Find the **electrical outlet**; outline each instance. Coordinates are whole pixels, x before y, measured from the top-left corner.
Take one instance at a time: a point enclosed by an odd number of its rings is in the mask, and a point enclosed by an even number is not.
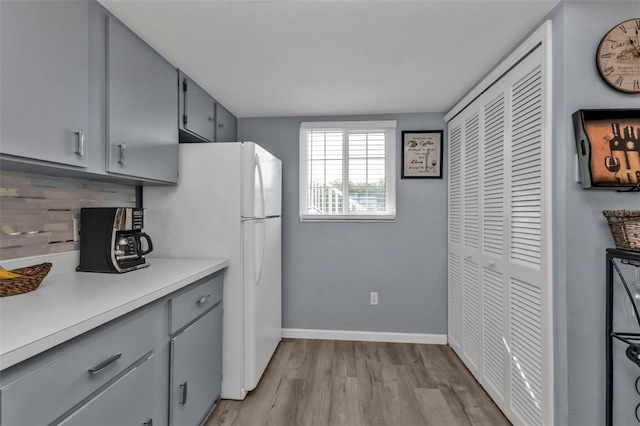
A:
[[[79,219],[75,218],[71,220],[73,220],[73,241],[79,241],[80,239],[80,224]]]
[[[378,292],[371,292],[370,295],[370,305],[378,305]]]

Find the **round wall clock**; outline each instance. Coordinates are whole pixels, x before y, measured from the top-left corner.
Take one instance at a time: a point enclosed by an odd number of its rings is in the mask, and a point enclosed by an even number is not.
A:
[[[614,88],[622,92],[636,94],[640,93],[640,17],[621,22],[612,28],[603,38],[598,46],[596,58],[597,68],[604,81]]]

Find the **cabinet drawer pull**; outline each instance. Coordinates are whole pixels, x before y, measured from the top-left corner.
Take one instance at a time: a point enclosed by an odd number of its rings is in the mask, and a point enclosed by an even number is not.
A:
[[[153,426],[153,421],[151,417],[149,420],[143,423],[143,426]]]
[[[197,302],[198,305],[202,305],[206,303],[209,299],[211,295],[209,293],[208,295],[201,297]]]
[[[220,128],[224,128],[224,123],[219,123],[218,126]]]
[[[209,118],[208,116],[208,120],[211,122],[215,122],[215,118],[210,116]]]
[[[182,398],[179,402],[180,405],[185,405],[187,400],[187,383],[186,381],[182,384],[180,384],[181,392],[182,390]]]
[[[124,143],[119,145],[120,151],[120,155],[119,164],[124,165],[122,166],[126,165],[126,146]]]
[[[98,373],[113,363],[117,360],[122,356],[122,353],[118,353],[111,356],[107,359],[94,367],[89,369],[88,372],[92,375],[94,375]]]
[[[76,154],[81,157],[84,157],[84,149],[85,133],[83,129],[79,129],[78,132],[74,132],[77,136],[77,147]]]

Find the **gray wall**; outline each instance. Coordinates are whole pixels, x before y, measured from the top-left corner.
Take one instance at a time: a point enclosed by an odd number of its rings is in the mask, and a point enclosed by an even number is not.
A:
[[[565,192],[558,195],[564,198],[564,216],[559,222],[567,225],[555,228],[561,232],[564,227],[565,245],[555,246],[556,258],[565,259],[568,387],[569,425],[600,425],[604,423],[605,361],[605,257],[605,248],[613,246],[613,241],[602,213],[603,209],[640,209],[640,193],[624,194],[609,190],[583,190],[575,181],[575,148],[571,114],[579,109],[600,108],[640,108],[640,96],[624,94],[614,90],[601,80],[595,66],[595,51],[603,35],[616,24],[624,20],[640,17],[640,1],[630,2],[568,2],[564,4],[564,106],[555,137],[561,160],[556,166],[557,175],[565,184],[559,187]],[[617,416],[616,424],[637,424],[633,412],[640,399],[634,388],[634,382],[639,373],[638,368],[624,360],[616,367],[616,399],[622,403],[615,412]]]
[[[283,161],[283,328],[441,334],[447,333],[447,184],[446,179],[400,179],[401,130],[429,130],[444,129],[444,113],[361,116],[269,118],[248,118],[239,120],[239,138],[259,143]],[[299,126],[301,121],[364,120],[390,120],[398,120],[396,157],[397,221],[390,223],[301,223],[299,219]],[[369,291],[379,292],[379,306],[369,306]]]

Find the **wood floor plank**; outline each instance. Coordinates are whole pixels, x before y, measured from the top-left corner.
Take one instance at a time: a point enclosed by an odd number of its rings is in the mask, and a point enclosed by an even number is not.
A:
[[[329,419],[329,425],[334,426],[358,426],[363,425],[360,415],[360,403],[358,395],[358,381],[357,377],[349,377],[338,375],[334,375],[332,379],[330,412]]]
[[[419,401],[416,398],[410,385],[406,380],[406,367],[402,365],[387,365],[383,364],[382,369],[383,382],[388,394],[388,399],[390,403],[394,408],[393,417],[387,418],[388,424],[393,424],[399,420],[401,421],[397,424],[410,425],[421,425],[425,424],[425,419],[419,405]]]
[[[386,365],[401,365],[400,357],[398,353],[397,344],[391,343],[380,343],[376,345],[379,361]]]
[[[239,411],[242,406],[242,402],[233,400],[219,400],[218,404],[215,409],[216,415],[214,416],[212,415],[205,424],[205,426],[231,426],[234,422],[235,418]]]
[[[281,426],[296,425],[296,415],[300,401],[304,386],[304,379],[290,379],[283,376],[278,388],[275,399],[271,408],[267,414],[263,424],[270,426]]]
[[[361,344],[356,344],[356,360],[357,374],[358,396],[358,403],[360,410],[360,417],[363,424],[374,426],[383,426],[386,424],[380,400],[383,400],[385,396],[381,383],[382,378],[380,368],[380,363],[376,360],[376,356],[371,357],[370,346]]]
[[[355,346],[353,341],[336,341],[334,346],[335,348],[332,370],[332,374],[335,376],[348,377],[357,377]]]
[[[462,362],[450,348],[446,347],[438,348],[449,365],[459,373],[452,376],[449,381],[452,388],[461,402],[467,415],[473,424],[491,426],[506,425],[510,424],[500,409],[494,403],[490,397]]]
[[[307,371],[309,363],[311,360],[311,352],[310,348],[313,343],[313,340],[302,339],[294,342],[290,341],[295,345],[295,349],[292,353],[287,366],[286,376],[291,379],[298,378],[304,378]]]
[[[304,378],[304,385],[300,397],[300,401],[296,408],[296,424],[301,425],[320,426],[329,424],[330,401],[331,395],[331,382],[334,351],[334,341],[315,340],[309,343],[309,349],[311,353],[310,360]]]
[[[419,406],[425,419],[425,425],[430,426],[461,426],[470,425],[469,421],[465,415],[461,416],[456,416],[451,409],[445,397],[440,389],[414,389],[413,391],[419,403]]]
[[[437,385],[428,373],[423,362],[421,353],[415,344],[397,344],[401,364],[405,367],[404,371],[406,375],[405,378],[408,382],[411,388],[421,388],[432,389],[437,388]]]
[[[247,395],[245,399],[241,402],[242,406],[231,425],[236,426],[253,426],[257,424],[263,424],[267,414],[270,410],[274,403],[280,383],[295,347],[297,346],[295,342],[287,342],[283,341],[279,345],[274,354],[257,387]],[[215,414],[218,408],[212,413]]]
[[[205,426],[275,426],[298,425],[323,426],[394,426],[398,425],[417,426],[501,426],[510,424],[473,376],[448,346],[409,344],[283,339],[256,389],[249,393],[244,401],[220,401]]]
[[[475,391],[471,391],[464,386],[456,385],[452,385],[456,394],[462,405],[467,416],[473,425],[482,426],[495,426],[510,425],[510,423],[502,413],[489,398],[479,398]]]

